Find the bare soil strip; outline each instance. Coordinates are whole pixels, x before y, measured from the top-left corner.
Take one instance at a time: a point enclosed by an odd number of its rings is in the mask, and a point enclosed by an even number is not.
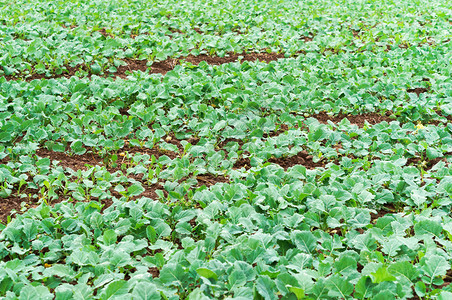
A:
[[[314,162],[313,160],[313,156],[311,155],[306,151],[302,151],[297,154],[293,156],[288,157],[272,158],[267,161],[273,163],[274,163],[279,165],[285,169],[283,170],[287,170],[287,169],[296,165],[302,165],[308,169],[313,169],[318,167],[322,167],[326,166],[324,161]]]
[[[176,59],[170,58],[160,62],[153,62],[150,68],[148,65],[148,60],[143,60],[131,59],[127,58],[123,60],[127,65],[117,67],[117,72],[113,73],[106,71],[104,73],[101,77],[115,77],[126,78],[129,72],[137,71],[148,72],[148,68],[150,73],[159,73],[164,75],[168,72],[174,69],[174,67],[184,61],[188,62],[194,65],[198,65],[203,61],[204,61],[211,65],[220,65],[233,62],[242,61],[263,61],[267,63],[284,57],[284,53],[242,53],[229,53],[228,56],[222,57],[205,55],[205,54],[197,56],[190,55],[186,57],[181,57]],[[54,74],[48,77],[44,74],[33,73],[32,75],[23,79],[26,81],[31,81],[37,79],[54,79],[63,77],[68,78],[75,76],[76,72],[82,70],[88,72],[89,79],[93,75],[85,64],[81,64],[73,67],[67,65],[63,67],[64,71],[60,74]],[[20,74],[18,75],[9,75],[5,76],[6,80],[16,80],[22,78],[25,74]]]
[[[346,117],[350,122],[352,124],[356,125],[361,128],[364,127],[366,120],[369,124],[374,125],[385,121],[389,123],[394,120],[389,117],[391,113],[387,111],[387,115],[382,115],[378,113],[368,113],[353,115],[346,115],[341,113],[333,115],[329,115],[325,112],[320,112],[320,113],[309,116],[316,119],[321,123],[326,124],[330,121],[334,123],[339,123]]]
[[[52,151],[44,148],[37,150],[36,154],[40,157],[48,158],[52,161],[59,161],[58,165],[66,168],[70,168],[75,171],[80,170],[86,170],[91,166],[104,166],[104,160],[100,155],[90,152],[80,155],[70,155],[66,153]],[[26,207],[37,207],[39,198],[33,198],[32,195],[39,195],[39,190],[27,189],[20,191],[20,196],[15,188],[9,197],[1,199],[0,204],[0,222],[6,223],[8,217],[13,209],[20,213],[22,202],[24,202]],[[177,153],[167,151],[163,153],[157,149],[150,149],[127,146],[115,152],[118,156],[118,166],[114,168],[106,166],[107,170],[111,173],[121,170],[120,166],[122,162],[120,160],[124,157],[125,153],[133,154],[135,153],[153,155],[157,158],[163,155],[167,155],[173,158],[177,157]],[[154,184],[150,184],[142,179],[142,175],[129,174],[128,177],[141,183],[145,190],[137,197],[132,198],[132,200],[143,197],[148,197],[152,199],[157,199],[158,197],[156,190],[163,190],[163,182],[158,182]],[[215,176],[211,174],[203,174],[196,176],[197,183],[193,188],[198,188],[202,186],[209,187],[220,182],[224,183],[229,182],[228,178],[221,176]],[[114,202],[109,198],[100,200],[93,196],[90,200],[99,201],[103,204],[103,210],[107,208]],[[54,205],[68,199],[68,197],[60,194],[59,198],[51,201],[50,205]],[[113,187],[109,189],[111,195],[117,198],[123,197]],[[22,194],[30,195],[30,197],[20,198]],[[3,159],[0,163],[6,163],[9,159]],[[166,197],[169,194],[165,191],[163,191]]]
[[[409,93],[416,93],[417,95],[418,96],[423,93],[429,92],[428,91],[429,89],[422,87],[417,87],[419,88],[415,88],[407,89],[408,94]]]

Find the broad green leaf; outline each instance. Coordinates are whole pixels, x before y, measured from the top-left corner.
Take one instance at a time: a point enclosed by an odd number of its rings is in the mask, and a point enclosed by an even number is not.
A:
[[[210,298],[205,295],[200,288],[196,288],[189,294],[188,299],[189,300],[209,300]]]
[[[149,300],[160,299],[160,295],[156,288],[155,284],[144,282],[140,282],[135,285],[132,294],[133,299],[140,300]]]
[[[379,292],[371,299],[382,300],[391,300],[396,299],[395,295],[390,291],[386,290],[384,290]]]
[[[165,265],[160,272],[160,274],[159,278],[162,283],[167,286],[170,286],[183,287],[183,282],[186,275],[184,270],[180,264],[178,264],[170,263]]]
[[[397,262],[390,264],[388,268],[387,267],[388,272],[397,277],[399,277],[406,280],[410,282],[412,282],[418,277],[419,273],[417,270],[410,262],[406,261],[400,261],[402,262]]]
[[[354,296],[359,298],[362,299],[368,298],[372,293],[372,289],[377,285],[372,282],[372,280],[370,276],[364,276],[359,279],[355,286],[355,292]]]
[[[258,293],[266,300],[268,300],[277,299],[276,292],[276,288],[275,284],[271,278],[265,275],[263,275],[258,278],[255,284],[255,287]]]
[[[50,292],[47,287],[43,286],[26,286],[20,290],[20,295],[18,299],[21,300],[30,300],[43,299],[43,300],[50,299],[48,300],[53,299],[53,295]]]
[[[111,229],[107,230],[106,230],[103,235],[103,240],[104,244],[108,246],[113,244],[116,243],[117,239],[117,235],[115,231]]]
[[[296,244],[297,248],[307,253],[310,253],[316,249],[316,244],[317,240],[311,232],[307,231],[295,231],[291,233],[291,240]]]
[[[415,284],[415,290],[416,294],[420,297],[424,297],[426,295],[427,291],[427,289],[425,283],[421,281],[417,281]]]
[[[199,268],[195,271],[197,272],[199,276],[209,279],[213,279],[215,281],[219,280],[218,279],[218,277],[216,273],[206,268]]]
[[[346,275],[352,271],[356,270],[357,268],[357,263],[356,259],[349,255],[343,255],[338,261],[334,263],[335,272],[340,273],[344,275]]]
[[[394,281],[397,279],[388,272],[388,268],[386,266],[382,266],[375,272],[371,273],[371,274],[373,277],[373,282],[376,283],[380,283],[386,281]]]
[[[446,273],[451,267],[450,263],[443,257],[438,255],[430,255],[432,256],[425,257],[421,260],[422,266],[422,270],[423,270],[425,275],[426,275],[430,278],[429,281],[430,285],[433,282],[435,278],[440,276],[444,276]]]
[[[338,275],[334,275],[330,277],[325,281],[325,284],[328,289],[328,295],[331,297],[336,297],[340,298],[347,299],[349,295],[353,292],[353,285],[349,282],[340,276]]]
[[[63,285],[59,285],[55,290],[55,300],[69,300],[73,299],[73,288],[71,285],[67,284],[61,284]]]
[[[150,224],[146,229],[146,233],[148,238],[151,243],[155,243],[157,238],[157,234],[155,229]]]
[[[142,184],[134,184],[129,187],[128,187],[127,191],[127,195],[130,197],[132,197],[140,195],[144,190],[144,188],[140,185]]]
[[[303,299],[305,297],[305,293],[303,289],[298,287],[295,287],[291,286],[293,287],[289,287],[289,291],[293,293],[294,295],[295,293],[296,298],[299,300],[299,299]]]
[[[112,299],[118,299],[122,296],[128,293],[130,287],[128,282],[124,280],[118,280],[111,282],[106,288],[100,297],[101,300]]]
[[[439,294],[437,299],[440,300],[447,300],[452,299],[452,293],[447,291],[441,291],[440,294]]]
[[[245,272],[241,270],[236,269],[232,271],[228,278],[228,280],[229,284],[233,287],[237,287],[245,285],[246,281],[247,283],[247,278]]]
[[[415,234],[420,236],[425,235],[431,235],[439,237],[441,234],[442,230],[442,226],[437,222],[430,220],[423,220],[419,222],[414,226],[414,227]]]

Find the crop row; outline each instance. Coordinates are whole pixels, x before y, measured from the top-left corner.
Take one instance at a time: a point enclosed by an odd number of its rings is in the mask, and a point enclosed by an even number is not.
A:
[[[325,1],[291,4],[284,1],[264,4],[258,2],[238,1],[231,5],[218,4],[217,12],[196,1],[188,3],[165,2],[166,9],[160,4],[141,3],[125,4],[123,0],[113,4],[102,1],[65,4],[43,1],[4,6],[0,11],[0,34],[5,37],[0,41],[0,58],[5,76],[54,76],[73,71],[88,72],[92,74],[115,73],[128,63],[124,59],[148,60],[154,62],[192,55],[206,54],[222,56],[230,52],[237,53],[250,50],[259,51],[281,52],[289,56],[300,52],[315,53],[360,52],[381,53],[390,49],[394,50],[419,47],[425,51],[442,48],[450,42],[450,8],[437,1],[425,3],[421,11],[416,11],[408,1],[397,2],[387,1],[365,5],[350,3],[343,7]],[[353,11],[352,15],[344,14],[344,10]],[[399,18],[393,19],[395,13]]]

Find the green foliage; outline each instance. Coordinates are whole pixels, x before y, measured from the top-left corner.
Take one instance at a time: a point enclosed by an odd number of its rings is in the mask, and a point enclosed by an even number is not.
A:
[[[207,6],[201,1],[17,1],[0,6],[0,28],[0,199],[7,204],[21,202],[0,226],[0,297],[7,299],[409,299],[447,299],[451,298],[452,185],[451,64],[451,5],[446,1],[371,1],[219,1]],[[246,52],[284,53],[285,58],[267,63],[241,61],[218,65],[202,62],[197,66],[182,61],[165,75],[131,71],[127,79],[106,77],[133,60],[148,60],[148,67],[169,58],[205,55],[221,56]],[[36,73],[51,77],[75,71],[77,76],[27,81]]]

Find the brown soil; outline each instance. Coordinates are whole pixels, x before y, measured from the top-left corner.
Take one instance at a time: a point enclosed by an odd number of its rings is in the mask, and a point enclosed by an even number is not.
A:
[[[377,219],[391,213],[396,213],[396,209],[393,204],[389,203],[390,204],[386,204],[379,210],[378,210],[376,214],[372,213],[370,214],[371,216],[371,223],[377,222],[376,221]]]
[[[128,64],[126,65],[117,67],[117,72],[113,74],[119,77],[124,78],[126,77],[126,72],[129,71],[129,72],[138,71],[138,70],[144,72],[148,69],[146,60],[138,60],[127,58],[123,60]]]
[[[445,118],[449,121],[452,121],[452,115],[444,115],[442,111],[437,109],[435,109],[435,112],[440,116]]]
[[[66,29],[67,28],[73,29],[79,26],[72,24],[68,27],[64,24],[61,24],[62,27]]]
[[[200,138],[198,137],[191,137],[186,140],[186,141],[192,145],[197,145],[197,144],[200,140]]]
[[[107,32],[105,27],[103,28],[102,28],[98,30],[97,31],[102,34],[105,38],[113,38],[113,35]]]
[[[208,188],[218,183],[228,183],[229,179],[228,178],[221,175],[216,176],[212,174],[201,174],[194,177],[197,181],[197,183],[194,187],[194,188],[198,188],[204,186]],[[190,175],[179,180],[179,184],[184,182],[190,178],[194,176],[191,173]]]
[[[210,56],[204,54],[196,56],[190,55],[184,58],[179,58],[179,60],[184,60],[193,64],[197,65],[203,61],[204,61],[211,65],[219,65],[238,61],[240,56],[244,57],[240,61],[264,61],[267,63],[274,61],[278,59],[284,58],[284,53],[229,53],[229,55],[224,57]]]
[[[447,163],[447,157],[452,155],[452,152],[446,152],[443,157],[438,157],[434,159],[428,160],[428,159],[424,161],[424,165],[419,165],[423,163],[421,157],[417,156],[415,157],[411,157],[407,159],[407,166],[412,165],[416,166],[420,166],[425,170],[429,170],[440,161]]]
[[[407,89],[408,94],[409,93],[416,93],[417,95],[418,96],[423,93],[429,92],[427,88],[419,87],[417,88],[415,88]]]
[[[156,267],[151,267],[150,269],[149,267],[149,272],[153,278],[155,278],[159,277],[159,269]]]
[[[334,123],[340,123],[345,117],[349,120],[351,124],[354,124],[360,127],[364,127],[365,121],[372,125],[380,123],[384,121],[390,122],[394,120],[389,117],[390,113],[389,111],[386,115],[381,115],[377,113],[367,113],[355,115],[345,115],[341,113],[339,114],[330,116],[325,112],[320,112],[320,113],[309,116],[315,118],[321,123],[326,124],[330,121]]]
[[[184,147],[182,145],[180,140],[175,137],[174,133],[170,133],[162,138],[168,143],[175,145],[178,149],[180,153],[183,153],[184,149]]]
[[[452,283],[452,271],[450,268],[446,273],[446,274],[443,279],[444,283],[443,284],[438,286],[439,289],[445,288],[446,287]]]
[[[196,187],[207,186],[205,187],[210,187],[218,183],[228,183],[229,181],[229,179],[223,176],[219,175],[220,176],[215,176],[211,174],[204,174],[196,176],[198,183],[196,186]]]
[[[168,194],[168,192],[164,190],[164,189],[161,182],[158,182],[154,184],[149,184],[143,180],[141,179],[141,175],[135,175],[129,174],[127,177],[132,178],[141,183],[141,184],[144,189],[144,190],[140,195],[136,196],[130,198],[130,200],[135,200],[140,198],[145,197],[152,199],[158,199],[159,197],[156,192],[156,190],[162,190],[164,194],[165,198]],[[110,191],[111,194],[118,199],[122,198],[123,196],[112,188],[111,187]]]
[[[117,72],[112,73],[105,71],[103,75],[98,75],[104,77],[114,77],[127,78],[127,72],[139,71],[146,72],[150,69],[150,73],[159,73],[164,75],[169,71],[173,70],[176,65],[180,63],[181,60],[197,65],[203,61],[205,61],[212,65],[219,65],[238,61],[239,56],[243,57],[241,61],[264,61],[267,63],[284,57],[284,54],[280,53],[229,53],[229,55],[224,57],[210,56],[204,54],[197,56],[190,55],[186,57],[181,57],[177,59],[169,58],[160,62],[154,62],[149,68],[147,65],[148,61],[127,58],[123,60],[127,65],[117,67]],[[74,67],[68,66],[63,66],[66,70],[60,74],[54,74],[47,78],[45,74],[32,73],[34,74],[24,79],[27,81],[31,81],[37,79],[66,78],[74,76],[77,71],[82,70],[88,72],[88,79],[94,74],[89,73],[89,69],[85,64],[81,64]],[[12,75],[4,76],[8,80],[16,80],[25,76],[20,74],[18,75]]]
[[[297,154],[293,156],[288,157],[272,158],[267,161],[273,163],[274,163],[279,165],[285,169],[285,170],[296,165],[302,165],[308,169],[313,169],[317,167],[324,167],[325,163],[321,161],[318,162],[314,162],[313,159],[312,155],[309,155],[307,151],[302,151]]]
[[[89,167],[98,165],[100,166],[104,165],[104,159],[96,153],[88,152],[82,155],[70,155],[66,153],[56,152],[43,148],[37,150],[36,154],[40,157],[50,158],[52,162],[53,160],[59,161],[59,166],[66,168],[70,168],[74,170],[87,170]],[[107,170],[112,173],[119,170],[122,163],[129,163],[125,158],[125,154],[143,154],[154,155],[157,159],[162,155],[166,155],[173,159],[179,154],[169,151],[162,152],[158,149],[153,149],[133,147],[127,145],[114,153],[118,155],[117,167],[113,168],[106,166]],[[28,207],[36,207],[37,204],[36,199],[21,198],[17,195],[17,191],[13,191],[12,195],[3,199],[0,203],[0,221],[5,222],[11,210],[20,211],[21,203],[25,202]],[[142,174],[135,175],[129,173],[128,177],[141,183],[145,191],[138,196],[131,198],[131,200],[143,197],[147,197],[153,199],[159,198],[155,190],[161,189],[167,197],[168,193],[163,188],[162,182],[158,182],[154,184],[150,184],[146,181],[142,179]],[[217,183],[221,182],[225,183],[229,181],[225,176],[216,176],[209,174],[203,174],[196,177],[198,183],[195,188],[203,186],[209,187]],[[104,205],[103,210],[112,205],[112,200],[109,198],[101,201]],[[123,196],[112,188],[109,189],[111,195],[119,199]],[[39,191],[30,189],[20,193],[36,195]],[[67,199],[67,197],[61,197],[56,200],[52,200],[52,205]],[[180,142],[174,138],[169,141],[180,146]],[[7,157],[1,161],[7,161]],[[96,197],[91,200],[98,200]]]
[[[239,144],[239,149],[243,146],[244,142],[243,140],[234,138],[226,138],[226,139],[218,144],[218,146],[221,150],[222,149],[229,143],[234,143],[234,142]]]
[[[195,217],[189,221],[188,222],[192,227],[192,228],[196,227],[197,223],[196,225],[196,217]]]
[[[42,148],[36,151],[37,155],[44,158],[50,158],[51,161],[55,160],[59,161],[59,166],[66,168],[70,168],[74,170],[87,170],[89,167],[88,166],[103,165],[103,159],[98,155],[94,153],[86,153],[82,155],[69,155],[65,153],[52,151]]]
[[[28,197],[22,198],[17,195],[17,190],[13,190],[12,194],[6,198],[2,198],[0,202],[0,222],[6,224],[8,216],[10,216],[11,211],[15,209],[18,214],[22,214],[22,212],[20,211],[22,203],[25,203],[25,207],[30,208],[36,208],[39,204],[39,198],[34,198]],[[68,197],[62,195],[57,199],[49,200],[49,205],[53,206],[58,203],[68,200]],[[109,198],[100,200],[103,205],[101,211],[103,211],[107,208],[112,205],[113,201]],[[38,190],[26,189],[20,192],[22,194],[31,195],[35,195],[39,193]],[[94,198],[90,200],[100,201]]]
[[[302,36],[299,38],[305,42],[309,42],[313,41],[314,37],[314,36],[311,32],[309,36]]]
[[[28,206],[32,206],[36,204],[35,199],[33,199],[21,198],[16,195],[17,191],[13,191],[11,195],[9,197],[5,198],[0,198],[0,222],[6,223],[7,219],[7,218],[12,210],[16,210],[20,215],[21,204],[22,202],[26,202]],[[20,193],[27,193],[25,194],[32,193],[36,193],[33,191],[28,189]]]
[[[168,27],[168,30],[173,33],[176,33],[183,34],[185,33],[180,30],[172,27]]]
[[[56,160],[59,161],[59,166],[66,168],[70,168],[74,170],[86,170],[91,166],[104,165],[103,158],[97,154],[88,152],[82,155],[70,155],[66,153],[51,151],[42,147],[35,152],[39,157],[48,158],[52,161]],[[37,199],[33,198],[20,198],[17,194],[17,190],[13,190],[13,193],[7,198],[1,199],[0,204],[0,222],[6,222],[8,216],[13,209],[19,212],[21,207],[21,203],[25,202],[28,207],[37,207]],[[126,146],[125,147],[117,151],[118,157],[118,164],[121,164],[121,154],[125,154],[126,151],[130,154],[138,153],[143,154],[153,155],[157,158],[163,154],[157,149],[151,149]],[[153,199],[157,199],[156,189],[162,189],[162,186],[158,183],[150,185],[142,180],[139,175],[130,174],[129,177],[141,182],[145,190],[139,197],[148,197]],[[112,204],[112,199],[105,199],[101,201],[104,205],[102,211]],[[21,191],[21,194],[29,194],[34,195],[39,194],[37,190],[26,189],[28,190]],[[51,201],[51,205],[61,202],[67,199],[67,197],[62,197]],[[111,187],[110,193],[117,198],[123,197]],[[177,154],[173,152],[167,151],[164,154],[172,158],[176,158]],[[113,168],[107,166],[107,169],[112,173],[120,169],[119,167]],[[4,158],[1,163],[6,163],[8,158]],[[95,197],[91,200],[97,200]]]
[[[126,153],[126,152],[133,155],[136,154],[146,154],[150,156],[154,155],[157,159],[161,156],[165,155],[172,159],[178,157],[178,153],[177,153],[170,151],[163,150],[159,150],[158,147],[152,149],[146,148],[142,148],[134,146],[130,146],[126,145],[121,149],[116,152],[119,153]],[[177,143],[177,140],[172,142]]]
[[[272,131],[269,133],[264,133],[263,136],[265,138],[278,136],[283,133],[289,130],[289,129],[288,125],[284,124],[281,124],[278,130],[274,131]]]
[[[250,158],[240,158],[234,163],[233,168],[234,169],[241,169],[242,167],[246,169],[247,170],[251,168]]]
[[[128,109],[129,108],[121,108],[120,110],[119,108],[119,113],[124,116],[129,116]]]
[[[359,36],[360,32],[361,31],[357,30],[351,29],[353,37],[355,37]]]

